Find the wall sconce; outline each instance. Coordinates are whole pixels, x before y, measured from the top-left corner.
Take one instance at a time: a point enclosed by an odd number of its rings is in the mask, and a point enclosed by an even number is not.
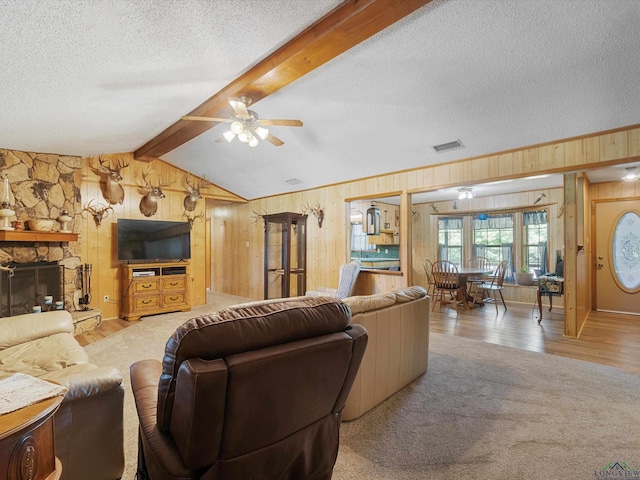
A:
[[[463,199],[471,199],[473,198],[472,189],[470,188],[462,188],[458,190],[459,194],[458,199],[462,200]]]
[[[366,231],[367,235],[380,235],[380,230],[381,220],[380,211],[373,203],[366,213]]]

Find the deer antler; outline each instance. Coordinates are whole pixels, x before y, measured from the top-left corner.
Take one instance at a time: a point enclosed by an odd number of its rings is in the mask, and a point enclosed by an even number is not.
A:
[[[196,175],[188,174],[185,177],[185,186],[190,193],[197,192],[202,188],[212,183],[208,179],[195,176]]]
[[[260,214],[254,210],[252,210],[253,215],[250,217],[254,220],[253,221],[252,223],[256,223],[260,220],[266,215],[268,215],[268,214],[265,210],[263,214]]]
[[[140,187],[148,189],[151,185],[152,183],[150,179],[151,174],[154,172],[151,168],[150,165],[147,165],[142,169],[141,174],[142,172],[142,177],[143,185],[138,184]]]
[[[321,229],[324,218],[324,210],[316,200],[316,204],[314,207],[310,207],[308,203],[302,206],[303,210],[303,214],[307,214],[305,213],[310,212],[317,218],[319,228]]]
[[[161,187],[159,188],[166,187],[175,183],[175,177],[171,174],[167,174],[167,176],[166,177],[162,175],[158,178],[159,185],[157,186]]]
[[[99,169],[104,173],[108,173],[112,175],[120,175],[119,171],[129,166],[124,159],[119,156],[111,160],[104,158],[103,154],[100,154],[98,158],[99,164]]]
[[[193,216],[190,216],[188,211],[184,211],[183,213],[183,217],[185,217],[189,224],[191,230],[195,221],[195,220],[200,219],[198,218],[204,219],[204,212],[201,213]]]
[[[96,199],[92,199],[84,206],[83,211],[89,212],[93,217],[97,227],[99,227],[104,219],[108,217],[109,211],[113,212],[113,209],[110,205],[106,206],[98,203],[93,207],[92,202]]]

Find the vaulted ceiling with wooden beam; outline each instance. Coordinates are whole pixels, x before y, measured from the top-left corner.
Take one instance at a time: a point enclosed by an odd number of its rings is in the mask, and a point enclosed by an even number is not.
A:
[[[460,159],[640,123],[640,97],[637,86],[640,70],[640,2],[633,0],[432,0],[383,0],[291,2],[287,0],[197,1],[110,0],[79,2],[72,0],[7,0],[1,4],[0,45],[3,61],[0,71],[0,148],[77,155],[134,151],[137,158],[161,158],[249,199]],[[268,131],[284,144],[257,139],[254,149],[233,136],[223,139],[232,122],[182,120],[187,115],[227,119],[237,114],[228,101],[251,97],[250,115],[235,119],[245,124],[263,119],[301,119],[301,129],[271,124]],[[465,147],[438,154],[432,147],[457,140]]]

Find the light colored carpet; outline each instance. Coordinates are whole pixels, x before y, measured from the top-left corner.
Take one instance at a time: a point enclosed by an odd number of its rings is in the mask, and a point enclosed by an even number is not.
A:
[[[640,469],[640,378],[614,368],[552,355],[523,351],[458,337],[431,333],[428,373],[360,419],[342,424],[340,449],[334,475],[334,480],[421,479],[592,479],[611,462],[622,462]],[[142,322],[86,347],[91,359],[97,364],[114,365],[123,371],[126,383],[125,414],[125,446],[127,465],[123,480],[134,479],[137,443],[137,421],[128,378],[128,365],[141,358],[162,358],[165,343],[175,327],[192,316],[244,301],[238,297],[218,295],[213,297],[214,304],[185,313],[146,317]]]

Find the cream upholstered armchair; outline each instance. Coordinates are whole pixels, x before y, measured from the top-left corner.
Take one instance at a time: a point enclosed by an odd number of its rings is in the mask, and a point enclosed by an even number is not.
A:
[[[0,318],[0,379],[21,373],[63,385],[68,389],[63,401],[54,416],[55,429],[55,452],[62,465],[61,480],[113,480],[121,478],[125,465],[123,441],[124,423],[123,415],[124,391],[122,373],[113,367],[96,365],[90,362],[87,353],[74,337],[74,326],[71,314],[65,310],[33,313]],[[25,475],[23,478],[38,478]]]
[[[338,288],[336,289],[325,287],[318,287],[318,289],[313,291],[308,291],[304,294],[307,296],[325,296],[342,299],[351,296],[358,276],[361,268],[361,264],[359,260],[355,260],[350,263],[341,265],[339,277]]]

